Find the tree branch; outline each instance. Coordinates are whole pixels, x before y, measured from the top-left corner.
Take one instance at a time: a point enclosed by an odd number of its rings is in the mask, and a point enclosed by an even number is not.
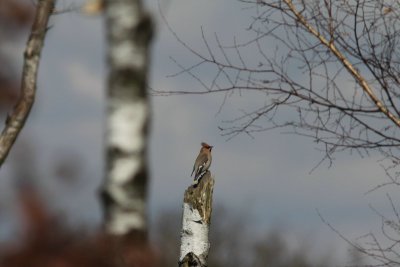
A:
[[[364,91],[370,98],[375,104],[383,114],[384,114],[391,120],[400,128],[400,118],[391,113],[385,104],[376,96],[368,82],[345,56],[344,54],[340,52],[336,46],[334,45],[333,38],[328,41],[324,36],[320,34],[317,29],[313,28],[296,8],[292,2],[292,0],[284,0],[293,14],[302,25],[324,45],[332,52],[349,72],[355,79]]]
[[[55,5],[55,0],[39,0],[37,6],[36,14],[26,48],[24,54],[24,61],[21,85],[21,94],[11,114],[8,115],[4,128],[0,136],[0,167],[2,166],[19,134],[24,126],[34,102],[36,91],[38,71],[41,53],[48,28],[48,22]]]

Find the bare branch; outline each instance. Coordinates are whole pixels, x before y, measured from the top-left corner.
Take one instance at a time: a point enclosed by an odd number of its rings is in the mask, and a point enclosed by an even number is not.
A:
[[[318,32],[315,28],[312,27],[296,8],[291,0],[283,0],[285,2],[301,24],[312,34],[324,45],[335,55],[356,80],[371,99],[379,109],[379,110],[392,120],[400,128],[400,118],[391,113],[384,103],[376,96],[371,87],[367,81],[347,58],[338,49],[334,44],[332,38],[330,41],[326,40],[324,36]]]
[[[26,122],[35,99],[38,72],[41,53],[48,28],[49,19],[54,9],[55,4],[55,0],[38,0],[36,13],[31,31],[25,51],[21,85],[21,94],[12,112],[8,116],[5,124],[6,124],[0,136],[0,168],[6,159],[9,152]]]
[[[230,105],[226,97],[236,94],[243,96],[248,92],[258,93],[259,99],[264,99],[264,105],[253,107],[243,110],[232,119],[223,120],[220,126],[221,134],[229,139],[241,133],[251,136],[253,133],[282,128],[291,128],[291,132],[314,139],[323,149],[327,160],[332,159],[332,154],[341,151],[355,151],[361,156],[377,151],[392,159],[396,158],[400,148],[400,92],[400,47],[400,17],[395,11],[400,9],[399,4],[393,3],[390,7],[391,12],[387,12],[381,1],[369,0],[343,1],[312,1],[290,0],[280,1],[271,0],[267,1],[240,1],[256,8],[247,10],[257,10],[246,30],[255,35],[247,40],[239,42],[234,37],[231,45],[223,44],[215,33],[215,47],[206,39],[203,28],[199,37],[206,46],[203,52],[193,49],[178,36],[163,18],[168,28],[175,37],[195,58],[195,62],[187,66],[181,63],[178,58],[173,58],[174,62],[181,70],[172,76],[177,79],[182,75],[189,75],[199,86],[192,90],[178,90],[174,91],[152,90],[153,95],[206,94],[224,94],[223,106]],[[282,114],[297,114],[297,116]],[[203,71],[207,67],[207,74]]]

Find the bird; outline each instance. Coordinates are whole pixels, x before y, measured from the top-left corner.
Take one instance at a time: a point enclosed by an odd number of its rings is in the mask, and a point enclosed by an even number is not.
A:
[[[204,142],[201,143],[201,148],[199,154],[196,159],[193,168],[191,175],[192,177],[194,173],[194,180],[196,181],[203,176],[203,175],[209,168],[211,164],[212,160],[211,151],[213,147]]]

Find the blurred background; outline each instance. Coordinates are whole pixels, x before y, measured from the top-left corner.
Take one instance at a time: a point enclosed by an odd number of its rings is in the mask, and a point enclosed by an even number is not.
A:
[[[319,266],[360,265],[369,261],[360,255],[322,220],[318,213],[345,237],[354,242],[368,232],[380,232],[381,218],[372,210],[371,206],[383,214],[393,214],[387,196],[392,188],[385,188],[367,193],[371,189],[385,181],[385,173],[379,166],[379,157],[374,155],[364,158],[355,155],[341,154],[336,156],[332,166],[323,163],[313,171],[324,155],[311,140],[277,131],[262,132],[253,136],[240,135],[230,140],[220,135],[218,127],[223,121],[234,119],[240,109],[251,106],[259,100],[255,95],[232,95],[224,105],[224,94],[152,97],[152,118],[150,151],[151,177],[149,213],[152,239],[161,264],[174,267],[178,259],[181,211],[183,192],[192,181],[189,176],[202,140],[214,146],[211,170],[215,177],[214,210],[211,228],[211,249],[209,266]],[[36,101],[27,123],[0,172],[0,254],[7,259],[38,255],[24,252],[37,245],[41,238],[50,238],[62,248],[84,233],[89,236],[101,226],[101,211],[98,196],[98,189],[103,179],[103,133],[104,97],[106,74],[103,22],[100,16],[86,16],[75,11],[53,16],[41,60]],[[251,15],[240,2],[225,0],[173,0],[160,2],[150,0],[146,3],[156,22],[157,31],[153,47],[150,86],[158,90],[187,90],[198,86],[192,78],[183,76],[167,77],[181,70],[173,63],[171,56],[184,64],[193,61],[193,55],[181,45],[167,28],[159,13],[162,12],[172,29],[190,46],[200,50],[206,49],[201,42],[202,28],[206,35],[213,36],[216,32],[222,41],[246,40],[246,31]],[[0,109],[2,122],[18,95],[24,49],[33,15],[34,6],[32,1],[0,0]],[[80,6],[84,1],[59,1],[57,9],[73,9]],[[49,237],[43,234],[50,229],[53,234]]]

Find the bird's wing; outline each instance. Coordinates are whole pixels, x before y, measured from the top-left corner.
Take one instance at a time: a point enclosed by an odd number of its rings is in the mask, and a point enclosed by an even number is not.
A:
[[[194,164],[192,172],[190,176],[193,176],[193,174],[195,171],[195,164]]]
[[[202,170],[208,161],[208,158],[206,154],[201,154],[203,155],[199,155],[198,159],[195,161],[201,162],[201,165],[199,165],[197,170],[196,171],[195,176],[197,177],[202,171]]]

